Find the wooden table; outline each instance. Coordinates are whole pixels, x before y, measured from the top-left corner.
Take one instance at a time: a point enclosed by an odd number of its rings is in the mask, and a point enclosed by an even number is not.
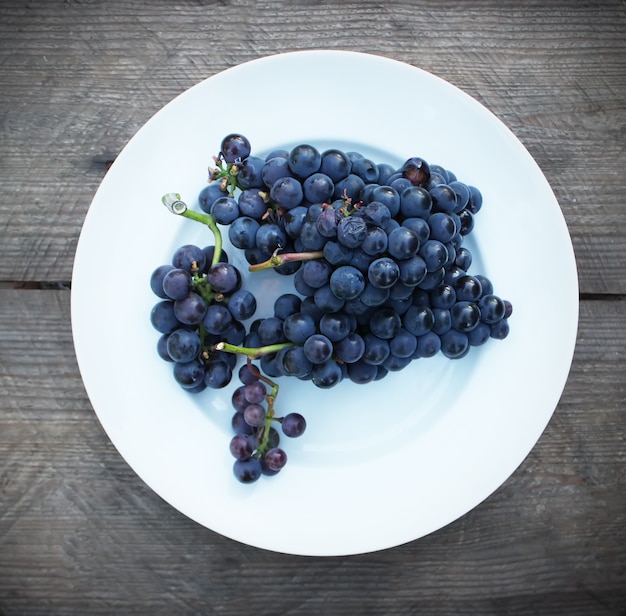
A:
[[[0,614],[293,614],[626,614],[625,344],[626,230],[626,4],[621,0],[504,3],[498,0],[422,2],[210,1],[174,0],[150,3],[4,0],[0,7],[0,67],[2,130],[0,174]],[[70,327],[70,286],[74,253],[84,216],[110,162],[145,121],[177,94],[218,71],[269,54],[309,48],[344,49],[376,53],[416,65],[455,84],[486,105],[516,133],[543,169],[562,207],[575,247],[580,281],[580,319],[577,346],[569,380],[549,426],[521,467],[487,500],[456,522],[418,541],[386,551],[353,557],[309,558],[268,553],[222,537],[190,521],[156,496],[129,468],[104,433],[90,405],[77,368]]]

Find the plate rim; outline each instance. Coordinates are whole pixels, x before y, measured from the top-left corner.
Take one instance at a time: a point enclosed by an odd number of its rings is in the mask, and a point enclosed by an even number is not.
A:
[[[89,387],[87,383],[92,377],[85,374],[90,368],[86,368],[88,361],[85,360],[85,348],[80,338],[83,334],[81,318],[78,312],[81,303],[76,290],[80,290],[80,283],[75,287],[75,272],[77,281],[85,280],[79,261],[83,254],[90,231],[90,213],[94,210],[93,205],[99,203],[98,196],[109,175],[119,160],[124,163],[125,157],[124,152],[129,152],[129,146],[137,142],[137,137],[166,108],[171,110],[183,96],[189,96],[189,92],[196,91],[208,82],[223,79],[225,73],[232,74],[239,71],[245,71],[256,66],[264,66],[272,62],[282,62],[287,57],[297,60],[297,58],[338,58],[358,58],[358,61],[392,63],[418,72],[423,75],[441,82],[465,99],[471,101],[497,122],[524,151],[532,163],[550,191],[558,210],[557,217],[560,215],[569,243],[570,257],[570,265],[573,269],[573,279],[575,279],[575,291],[578,295],[578,288],[575,256],[563,213],[546,179],[538,165],[522,143],[501,120],[481,103],[460,89],[439,77],[418,67],[388,57],[358,52],[338,50],[306,50],[266,56],[243,63],[207,78],[178,95],[151,117],[127,143],[98,188],[85,218],[76,250],[72,279],[71,312],[72,332],[79,368],[88,396],[92,400],[93,387]],[[417,536],[407,538],[403,541],[386,545],[384,541],[370,542],[369,546],[356,547],[352,549],[344,548],[335,553],[332,549],[321,549],[319,554],[309,550],[298,549],[294,551],[273,548],[271,543],[258,543],[256,547],[293,554],[328,556],[355,554],[376,551],[389,548],[417,539],[445,526],[460,517],[457,515],[439,526]],[[567,381],[573,358],[577,333],[578,311],[578,301],[575,306],[571,305],[569,317],[570,322],[575,319],[576,326],[570,333],[569,338],[571,349],[566,350],[569,361],[563,364],[562,383],[553,409],[547,416],[539,431],[539,435],[522,459],[507,474],[507,478],[515,471],[534,447],[552,417]],[[120,454],[142,480],[153,490],[178,510],[183,511],[171,502],[151,482],[147,481],[134,465],[129,463],[126,455],[121,451],[107,428],[107,420],[101,415],[102,409],[92,402],[96,414],[105,431]],[[227,529],[215,529],[196,519],[197,522],[235,540],[252,545],[256,543],[245,540],[243,541]],[[468,509],[460,514],[463,515],[487,498],[502,485],[501,481],[488,493],[483,495]],[[184,511],[188,517],[195,518]],[[572,278],[572,270],[568,275]],[[572,287],[569,291],[574,295]]]

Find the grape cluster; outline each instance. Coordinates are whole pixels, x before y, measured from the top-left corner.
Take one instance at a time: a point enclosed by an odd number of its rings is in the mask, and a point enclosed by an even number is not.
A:
[[[278,391],[278,385],[263,375],[250,361],[242,366],[239,371],[240,386],[235,389],[231,399],[235,412],[232,418],[232,426],[235,434],[230,441],[230,451],[235,459],[233,470],[235,477],[244,484],[256,481],[262,475],[275,475],[287,464],[287,454],[280,446],[280,432],[271,424],[278,422],[282,432],[285,436],[293,438],[301,436],[306,428],[306,422],[303,416],[298,413],[293,412],[279,418],[275,414],[274,404]],[[271,386],[268,393],[266,385]]]
[[[247,348],[268,348],[261,358],[261,368],[269,377],[294,376],[326,389],[347,378],[357,383],[367,383],[406,367],[414,359],[431,357],[440,352],[452,359],[464,357],[473,346],[508,336],[512,304],[495,294],[492,282],[484,275],[469,273],[473,255],[463,243],[474,227],[475,216],[482,207],[482,195],[477,188],[458,180],[452,171],[413,156],[398,169],[372,161],[361,154],[333,149],[321,152],[306,143],[287,150],[275,150],[263,159],[253,155],[247,138],[231,134],[222,141],[221,169],[211,169],[211,177],[222,181],[209,183],[199,195],[200,207],[222,225],[226,225],[232,245],[243,251],[252,271],[271,267],[279,274],[292,275],[295,292],[277,298],[274,314],[254,321],[244,343]]]
[[[231,382],[238,354],[248,357],[237,373],[241,384],[232,393],[234,435],[230,442],[234,476],[244,484],[279,472],[287,461],[276,422],[285,436],[298,437],[305,431],[306,420],[297,412],[278,417],[274,406],[279,387],[271,378],[289,376],[308,381],[325,390],[346,379],[362,385],[404,368],[415,359],[432,357],[440,353],[451,359],[463,358],[471,348],[508,335],[512,304],[494,293],[493,283],[484,275],[469,273],[473,255],[463,244],[483,203],[479,190],[458,180],[453,172],[417,157],[410,158],[398,169],[356,153],[332,149],[321,152],[307,143],[275,151],[262,158],[253,155],[249,141],[241,134],[227,134],[209,172],[210,183],[198,194],[202,213],[189,210],[176,193],[165,195],[162,200],[171,212],[208,225],[216,241],[213,246],[184,245],[176,250],[170,263],[155,268],[149,283],[159,300],[151,310],[151,323],[160,334],[156,348],[162,359],[173,363],[174,379],[189,393],[225,387]],[[220,226],[226,227],[231,244],[243,252],[252,272],[268,268],[293,279],[293,290],[275,298],[272,314],[254,319],[257,299],[242,287],[242,275],[223,252]]]
[[[207,388],[221,389],[230,383],[237,359],[235,355],[217,350],[214,345],[224,340],[232,344],[241,344],[246,336],[246,329],[242,322],[254,316],[257,305],[254,295],[241,287],[242,278],[239,270],[229,263],[226,252],[222,251],[216,256],[214,246],[200,247],[193,245],[184,245],[175,250],[170,263],[161,265],[154,270],[150,279],[151,289],[160,300],[153,306],[150,315],[152,325],[161,334],[157,343],[157,351],[160,357],[173,364],[173,375],[176,382],[184,389],[195,394]]]

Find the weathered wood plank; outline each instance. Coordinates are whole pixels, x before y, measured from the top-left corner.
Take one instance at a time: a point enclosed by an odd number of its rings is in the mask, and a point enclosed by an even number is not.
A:
[[[179,614],[218,613],[235,616],[247,611],[262,614],[451,614],[470,609],[474,614],[621,614],[626,606],[624,575],[626,568],[626,439],[624,369],[626,304],[620,300],[582,302],[577,348],[570,378],[551,423],[525,462],[497,492],[463,518],[422,540],[384,552],[357,557],[317,559],[272,554],[232,542],[187,520],[154,494],[129,469],[101,429],[87,399],[77,369],[69,326],[69,291],[1,289],[0,294],[0,500],[0,611],[4,614],[45,614],[174,613]]]
[[[620,0],[606,0],[590,5],[567,2],[523,2],[512,9],[494,1],[470,2],[443,1],[425,8],[404,0],[381,3],[291,2],[287,11],[284,3],[235,1],[227,3],[183,1],[140,5],[122,0],[100,3],[78,3],[38,0],[27,4],[9,0],[0,6],[0,65],[2,134],[0,152],[2,242],[0,246],[0,280],[69,280],[76,243],[84,215],[109,162],[144,122],[179,92],[226,67],[268,54],[315,47],[338,48],[379,53],[415,64],[451,81],[479,99],[508,124],[535,157],[553,187],[567,218],[578,259],[583,293],[626,293],[626,280],[622,274],[626,244],[626,211],[623,207],[626,121],[626,13]]]

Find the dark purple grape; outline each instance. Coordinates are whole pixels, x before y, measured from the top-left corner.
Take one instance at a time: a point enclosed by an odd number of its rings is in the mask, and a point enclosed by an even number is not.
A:
[[[220,389],[226,387],[230,382],[232,378],[232,370],[226,361],[214,360],[205,365],[205,374],[204,381],[207,387],[214,389]]]
[[[329,338],[321,334],[313,334],[303,343],[303,350],[307,358],[314,364],[320,364],[330,359],[333,353],[333,344]]]
[[[376,287],[380,289],[389,289],[397,282],[400,277],[400,267],[396,261],[389,257],[381,257],[372,261],[368,268],[367,274],[369,282]]]
[[[303,181],[303,190],[305,199],[311,203],[323,203],[329,201],[332,197],[334,190],[334,184],[331,178],[327,175],[323,173],[318,172],[310,175]]]
[[[267,393],[265,385],[260,381],[256,379],[245,385],[243,389],[243,393],[246,400],[250,403],[254,403],[258,404],[264,401]]]
[[[278,207],[287,210],[292,209],[300,205],[304,197],[302,185],[297,178],[289,177],[282,177],[275,181],[270,190],[270,198]]]
[[[226,306],[219,303],[215,303],[208,306],[206,313],[202,321],[204,328],[209,334],[222,335],[231,325],[233,321],[233,316]]]
[[[212,289],[217,292],[225,294],[229,294],[233,293],[241,287],[241,275],[238,269],[230,263],[225,263],[219,262],[208,269],[206,278]]]
[[[252,435],[240,433],[232,437],[229,446],[231,454],[238,460],[248,460],[253,454],[256,447],[256,441]]]
[[[332,268],[328,262],[324,259],[313,259],[305,262],[302,267],[302,279],[310,288],[317,289],[329,283],[330,277],[333,272]]]
[[[221,147],[221,153],[227,163],[234,163],[241,162],[249,156],[251,151],[251,144],[245,136],[237,134],[229,134],[222,140]]]
[[[472,261],[472,255],[468,248],[461,247],[456,251],[455,264],[457,266],[465,271],[467,271],[471,265]]]
[[[299,296],[293,293],[285,293],[278,296],[274,302],[273,308],[274,316],[284,320],[289,316],[300,311],[302,300]]]
[[[334,349],[337,358],[347,364],[351,364],[357,362],[363,355],[365,348],[365,343],[361,335],[351,332],[341,340],[334,343]]]
[[[499,339],[501,340],[507,337],[509,333],[509,324],[507,318],[504,318],[496,323],[490,325],[490,336],[495,339]]]
[[[390,217],[394,217],[400,212],[400,195],[396,189],[387,185],[381,185],[374,188],[371,194],[372,200],[375,203],[381,204],[387,208],[390,214]]]
[[[456,195],[453,189],[446,184],[439,184],[434,186],[429,190],[433,203],[433,209],[442,212],[453,212],[457,211],[457,202]]]
[[[356,174],[350,173],[347,177],[337,182],[333,194],[333,199],[347,199],[352,201],[356,201],[365,186],[364,180]]]
[[[174,313],[179,321],[186,325],[195,325],[201,322],[206,314],[208,308],[206,302],[201,296],[194,292],[190,292],[187,296],[182,299],[174,301]]]
[[[223,196],[215,200],[211,206],[210,213],[218,224],[228,225],[240,216],[238,201],[229,196]]]
[[[473,186],[468,186],[470,192],[470,196],[469,201],[467,207],[468,211],[475,215],[481,209],[482,205],[482,195],[478,189]]]
[[[364,158],[360,158],[352,162],[352,174],[356,175],[362,179],[366,183],[370,184],[378,182],[379,174],[379,170],[376,164],[372,160]]]
[[[350,265],[345,265],[337,268],[333,271],[330,277],[330,287],[333,293],[340,299],[349,300],[358,297],[365,287],[365,279],[362,273],[356,268]]]
[[[319,322],[319,330],[321,334],[325,336],[333,342],[341,340],[347,336],[352,329],[352,317],[344,312],[339,311],[332,313],[325,313],[321,318]]]
[[[244,250],[252,249],[256,247],[256,235],[260,227],[259,222],[253,218],[246,216],[241,216],[228,226],[228,237],[232,244],[237,248]]]
[[[463,300],[457,302],[450,308],[451,324],[453,328],[460,332],[468,332],[476,327],[481,317],[481,311],[475,303]]]
[[[300,179],[304,179],[319,171],[321,164],[321,153],[314,147],[307,144],[301,144],[292,149],[289,155],[288,162],[291,172]]]
[[[340,383],[344,376],[343,368],[335,361],[330,359],[322,364],[315,364],[311,371],[311,380],[315,386],[319,387],[322,389],[329,389]]]
[[[266,414],[266,410],[261,404],[252,403],[247,406],[243,412],[243,415],[246,422],[252,427],[258,428],[263,426],[265,424]]]
[[[285,318],[283,322],[283,332],[288,341],[298,344],[303,344],[305,340],[315,333],[316,329],[316,324],[314,319],[309,315],[299,312],[290,315]]]
[[[451,359],[458,359],[465,356],[469,350],[470,347],[467,335],[454,329],[451,329],[441,336],[441,352],[447,357]]]
[[[158,267],[154,270],[151,276],[150,281],[150,286],[153,293],[157,296],[162,299],[169,299],[168,295],[164,291],[163,286],[163,282],[165,275],[175,268],[172,265],[166,264]]]
[[[174,360],[169,356],[167,350],[167,343],[170,334],[162,334],[159,338],[156,346],[158,355],[164,360],[170,362]]]
[[[255,458],[250,458],[247,460],[236,460],[233,467],[233,473],[237,480],[243,483],[248,484],[257,481],[262,473],[261,462]]]
[[[458,300],[469,301],[478,301],[482,294],[482,286],[480,282],[476,277],[469,275],[465,275],[460,277],[455,281],[454,286]]]
[[[200,208],[206,213],[210,213],[211,206],[215,200],[226,195],[226,192],[223,190],[220,182],[211,182],[201,190],[198,197]]]
[[[156,330],[163,334],[168,334],[181,326],[181,323],[176,316],[174,309],[174,302],[170,300],[162,300],[153,306],[150,315],[150,319],[151,323]]]
[[[361,218],[353,216],[348,216],[340,220],[337,226],[337,238],[340,243],[349,248],[356,248],[360,246],[367,234],[367,223]]]
[[[201,349],[201,341],[199,335],[194,331],[180,328],[174,331],[168,336],[167,345],[167,354],[173,360],[179,362],[189,362],[198,357]]]
[[[173,366],[173,372],[175,381],[182,387],[185,389],[193,388],[203,382],[205,373],[204,368],[198,361],[192,361],[188,362],[175,362]]]
[[[373,334],[379,338],[387,340],[391,339],[396,336],[400,329],[402,324],[400,317],[394,309],[389,307],[382,307],[375,309],[370,318],[370,329]]]
[[[482,321],[488,324],[492,324],[496,323],[505,317],[506,308],[505,303],[502,299],[495,295],[490,294],[488,295],[484,295],[480,300],[478,304],[481,312],[481,317]]]
[[[243,321],[252,317],[256,311],[257,307],[257,302],[255,296],[248,290],[241,288],[234,292],[228,297],[226,305],[232,316],[239,321]]]
[[[404,163],[401,169],[402,175],[410,181],[414,186],[422,186],[427,184],[430,179],[430,169],[428,163],[424,160],[418,157],[412,157]]]
[[[240,368],[238,372],[238,378],[245,386],[259,379],[255,370],[251,368],[249,364],[245,363]]]
[[[337,182],[345,178],[350,174],[352,167],[352,162],[348,156],[342,151],[335,149],[331,149],[321,153],[321,158],[320,171],[330,177],[333,182]]]
[[[263,224],[258,228],[255,238],[257,248],[266,254],[270,255],[278,249],[286,249],[288,242],[285,231],[278,225],[273,223],[269,223]]]
[[[391,354],[397,358],[411,358],[415,352],[417,347],[417,340],[416,336],[412,334],[402,327],[393,338],[389,341]]]
[[[242,413],[249,404],[249,403],[245,396],[245,390],[243,384],[235,389],[231,397],[231,402],[234,409],[238,412]]]
[[[491,334],[491,329],[489,325],[483,322],[479,322],[475,328],[470,331],[466,333],[468,337],[468,341],[471,346],[479,346],[485,343],[490,338]]]
[[[258,329],[258,333],[261,345],[269,345],[281,343],[286,341],[283,330],[283,320],[276,317],[267,317],[269,318],[263,319]]]
[[[380,365],[386,360],[390,353],[389,342],[376,336],[372,333],[368,333],[364,335],[365,348],[362,360],[369,364],[376,365]]]
[[[378,373],[377,366],[365,362],[361,360],[347,366],[347,374],[349,379],[356,384],[365,384],[374,381]]]
[[[286,376],[293,376],[297,378],[303,379],[308,377],[312,370],[313,365],[306,357],[302,346],[292,346],[281,349],[277,354],[276,361],[279,366],[282,373]]]
[[[269,470],[277,472],[281,470],[287,463],[287,454],[283,449],[276,447],[268,449],[263,457],[262,464],[266,466]]]
[[[246,434],[250,435],[254,434],[255,430],[250,426],[246,422],[244,418],[243,413],[239,412],[235,412],[232,417],[231,422],[232,427],[235,434]]]
[[[193,245],[183,245],[174,252],[172,259],[172,265],[176,268],[183,269],[191,272],[194,266],[200,271],[204,271],[206,264],[206,255],[200,247]]]
[[[306,420],[300,413],[293,412],[284,416],[281,422],[281,427],[284,434],[291,438],[295,438],[301,436],[304,432],[306,428]]]
[[[264,187],[262,172],[265,164],[265,160],[255,156],[248,156],[243,159],[239,167],[237,178],[239,186],[244,190],[251,189],[258,189]]]
[[[441,341],[440,336],[433,332],[430,331],[418,337],[417,338],[417,346],[415,356],[425,358],[429,358],[434,356],[441,350]]]
[[[403,216],[409,218],[414,217],[418,217],[425,220],[430,214],[432,206],[432,198],[427,190],[421,186],[412,186],[402,191],[400,198],[400,211]]]

